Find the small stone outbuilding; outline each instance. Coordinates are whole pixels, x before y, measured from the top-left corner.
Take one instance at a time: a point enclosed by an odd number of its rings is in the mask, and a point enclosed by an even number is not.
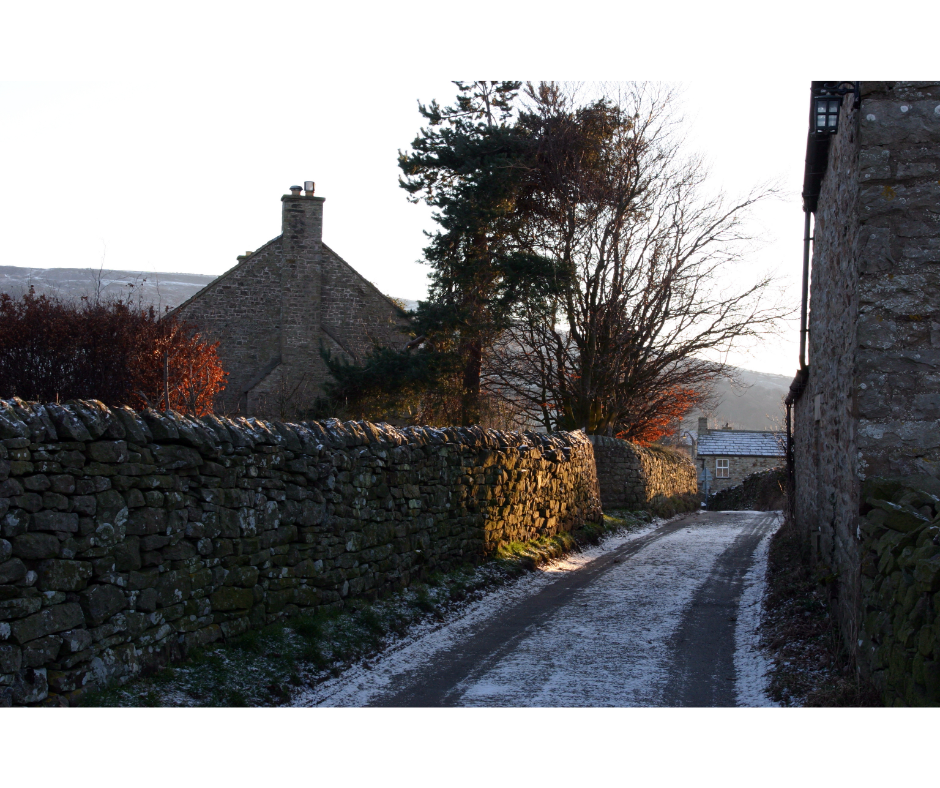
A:
[[[405,312],[325,244],[322,238],[324,198],[315,196],[313,182],[305,182],[305,188],[291,187],[291,193],[282,197],[282,233],[256,250],[239,257],[237,265],[204,288],[175,310],[183,320],[196,324],[205,337],[219,341],[219,358],[230,377],[217,405],[219,411],[281,418],[303,416],[303,410],[322,390],[329,373],[321,355],[321,347],[357,363],[376,345],[400,347],[408,340],[402,330],[406,323]]]
[[[784,466],[786,459],[786,436],[784,432],[768,431],[750,431],[729,429],[708,429],[707,418],[701,417],[699,421],[695,460],[698,470],[700,492],[704,495],[710,495],[741,483],[749,475],[758,471]]]

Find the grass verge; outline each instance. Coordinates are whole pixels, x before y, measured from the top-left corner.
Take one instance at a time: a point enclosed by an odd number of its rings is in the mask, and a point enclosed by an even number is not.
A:
[[[589,524],[575,532],[502,546],[494,557],[476,565],[465,565],[447,573],[432,573],[421,582],[373,602],[350,600],[342,610],[301,617],[253,631],[231,641],[195,651],[185,663],[166,667],[154,675],[85,695],[80,704],[87,707],[207,706],[212,707],[286,705],[302,690],[338,674],[357,661],[373,659],[411,627],[427,620],[443,621],[447,613],[532,570],[571,551],[595,543],[613,532],[635,529],[653,520],[647,512],[617,512],[605,514],[602,522]]]
[[[772,538],[768,558],[767,584],[762,631],[763,644],[771,651],[773,666],[770,673],[769,695],[777,702],[785,706],[842,707],[882,706],[880,695],[870,682],[859,676],[854,659],[846,651],[837,625],[831,613],[824,575],[811,565],[803,551],[802,542],[794,526],[787,521]]]

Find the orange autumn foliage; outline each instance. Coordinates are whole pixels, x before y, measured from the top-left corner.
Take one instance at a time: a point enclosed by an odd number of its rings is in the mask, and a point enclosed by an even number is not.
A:
[[[97,399],[110,406],[169,408],[197,416],[211,412],[214,398],[224,388],[226,375],[217,356],[218,344],[203,340],[193,326],[181,322],[173,315],[159,316],[154,309],[118,299],[100,301],[84,298],[77,304],[44,295],[36,296],[32,289],[19,300],[0,293],[0,397],[44,401],[63,401],[71,399]]]
[[[642,446],[647,446],[666,436],[675,434],[681,421],[691,409],[702,402],[703,396],[693,388],[675,387],[662,392],[654,401],[645,403],[643,409],[647,414],[645,418],[639,419],[628,429],[623,429],[615,434],[617,438],[627,440]]]

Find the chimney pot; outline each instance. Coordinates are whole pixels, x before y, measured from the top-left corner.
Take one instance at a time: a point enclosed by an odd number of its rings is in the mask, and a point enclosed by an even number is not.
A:
[[[302,189],[300,186],[290,186],[290,190],[292,194],[292,196],[296,197],[301,195],[300,194]]]
[[[305,181],[304,184],[305,196],[314,196],[315,190],[315,183],[312,181]]]

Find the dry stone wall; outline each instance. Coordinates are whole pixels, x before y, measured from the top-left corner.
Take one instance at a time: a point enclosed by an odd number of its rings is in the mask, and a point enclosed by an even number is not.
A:
[[[88,688],[127,679],[143,669],[184,655],[188,650],[299,613],[343,605],[343,600],[405,586],[425,572],[479,559],[505,542],[554,534],[602,517],[592,445],[580,432],[545,435],[466,429],[394,428],[362,422],[286,424],[249,419],[185,418],[178,414],[109,409],[94,401],[47,405],[0,400],[0,704],[67,704]]]
[[[861,584],[862,616],[859,638],[859,663],[880,690],[887,706],[940,706],[940,481],[929,475],[919,475],[902,481],[881,479],[867,480],[863,486],[864,508],[868,510],[860,519]]]
[[[615,438],[594,435],[589,437],[593,444],[601,499],[605,509],[626,509],[633,510],[655,508],[671,500],[697,498],[697,476],[695,467],[687,455],[662,447],[643,447]]]

